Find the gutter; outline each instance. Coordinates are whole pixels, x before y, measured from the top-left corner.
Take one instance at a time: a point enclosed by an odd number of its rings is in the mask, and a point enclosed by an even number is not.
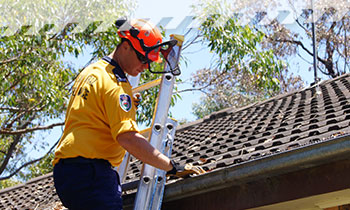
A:
[[[165,189],[164,202],[181,199],[187,197],[225,188],[260,179],[283,174],[290,172],[313,167],[339,160],[350,159],[350,135],[338,137],[318,143],[301,147],[291,150],[283,152],[270,156],[252,160],[240,164],[210,172],[202,175],[182,180],[166,185]]]

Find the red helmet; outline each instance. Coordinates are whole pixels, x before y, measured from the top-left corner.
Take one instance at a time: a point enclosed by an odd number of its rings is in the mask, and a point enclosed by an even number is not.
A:
[[[146,20],[140,19],[133,19],[128,24],[124,24],[118,29],[118,33],[120,37],[129,40],[135,50],[146,56],[145,48],[150,47],[162,43],[162,36],[160,32],[156,26],[150,22]],[[152,50],[147,53],[147,57],[152,61],[159,63],[162,61],[159,54],[160,50]]]
[[[177,40],[173,40],[162,42],[162,36],[157,27],[148,21],[141,19],[135,19],[129,22],[126,18],[120,18],[116,20],[115,24],[118,29],[118,33],[121,38],[127,39],[135,50],[145,56],[146,60],[147,60],[148,68],[151,73],[166,73],[170,72],[174,75],[179,75],[181,72],[178,65],[172,66],[168,60],[168,56],[172,50],[175,45],[177,44]],[[171,69],[168,71],[152,71],[150,63],[153,61],[160,63],[162,60],[160,56],[160,52]]]

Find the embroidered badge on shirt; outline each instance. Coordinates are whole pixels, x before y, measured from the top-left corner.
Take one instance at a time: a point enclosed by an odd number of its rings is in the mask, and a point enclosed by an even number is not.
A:
[[[131,97],[129,95],[125,94],[121,94],[120,97],[120,106],[123,110],[127,112],[130,111],[131,107],[132,107],[131,102]]]

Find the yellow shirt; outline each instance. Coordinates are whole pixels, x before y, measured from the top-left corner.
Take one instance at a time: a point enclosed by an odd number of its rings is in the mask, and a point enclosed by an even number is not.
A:
[[[119,166],[125,154],[125,150],[121,147],[116,139],[118,135],[125,132],[134,131],[139,132],[135,120],[136,109],[132,101],[132,92],[131,87],[123,72],[116,62],[105,56],[103,59],[89,66],[82,71],[78,77],[72,89],[72,93],[68,107],[65,120],[65,129],[58,145],[55,151],[54,165],[62,158],[69,158],[81,156],[87,158],[107,159],[113,166]]]

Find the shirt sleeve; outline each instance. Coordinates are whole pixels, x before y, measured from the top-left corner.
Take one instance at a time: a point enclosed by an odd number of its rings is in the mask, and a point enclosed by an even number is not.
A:
[[[133,106],[133,101],[131,95],[131,88],[127,88],[123,86],[115,86],[115,87],[106,92],[105,101],[105,105],[106,113],[109,123],[111,130],[112,135],[115,140],[119,134],[126,132],[134,131],[139,132],[137,124],[135,120],[136,109],[134,105]]]

